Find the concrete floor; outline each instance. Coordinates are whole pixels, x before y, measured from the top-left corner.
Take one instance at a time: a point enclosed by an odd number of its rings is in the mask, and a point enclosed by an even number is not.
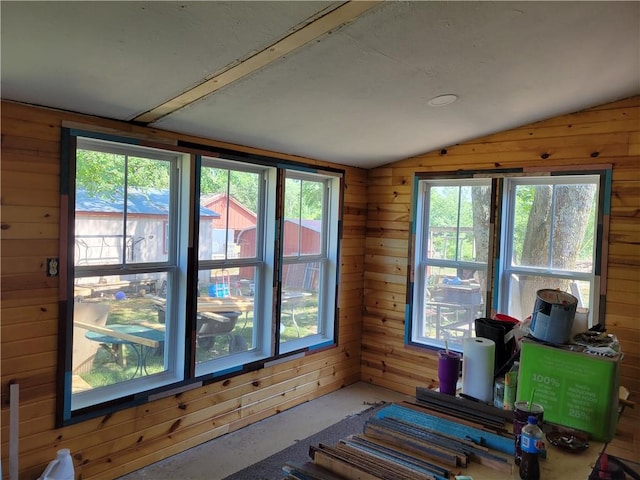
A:
[[[412,398],[381,387],[359,382],[288,410],[237,431],[233,432],[124,476],[119,480],[176,480],[220,480],[281,450],[347,417],[367,409],[371,405],[383,401],[390,402],[408,400]],[[215,458],[215,468],[211,465]]]

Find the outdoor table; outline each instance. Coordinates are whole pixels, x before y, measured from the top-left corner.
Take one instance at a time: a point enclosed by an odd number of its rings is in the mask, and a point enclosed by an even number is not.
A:
[[[435,316],[435,324],[436,338],[440,338],[441,333],[445,331],[461,331],[466,336],[470,335],[474,325],[475,319],[482,315],[483,304],[469,304],[449,303],[434,301],[426,301],[427,316],[431,315]]]
[[[248,297],[236,296],[214,297],[200,296],[197,301],[197,313],[210,312],[223,314],[226,312],[249,312],[254,310],[254,297]],[[295,318],[295,308],[300,300],[310,297],[312,294],[308,292],[295,292],[285,291],[282,295],[282,303],[290,307],[291,311],[291,320],[300,337],[300,330]],[[152,301],[160,308],[164,308],[166,303],[166,299],[155,296],[151,296]]]
[[[148,375],[146,360],[150,351],[159,347],[165,342],[165,330],[160,328],[152,328],[141,324],[120,325],[116,324],[98,328],[94,327],[89,330],[85,333],[85,337],[90,340],[103,344],[110,345],[126,345],[131,346],[135,353],[137,362],[135,370],[131,378],[134,378],[139,372],[142,377],[143,372]]]
[[[246,312],[254,310],[254,301],[252,297],[249,298],[237,296],[227,296],[225,297],[198,297],[197,308],[197,312],[214,312],[219,313],[223,312],[236,311]]]

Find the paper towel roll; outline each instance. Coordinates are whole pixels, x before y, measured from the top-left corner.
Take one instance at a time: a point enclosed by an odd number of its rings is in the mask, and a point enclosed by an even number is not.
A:
[[[462,393],[473,397],[482,401],[492,403],[493,399],[494,372],[495,354],[495,342],[489,339],[480,337],[463,338],[463,366]]]

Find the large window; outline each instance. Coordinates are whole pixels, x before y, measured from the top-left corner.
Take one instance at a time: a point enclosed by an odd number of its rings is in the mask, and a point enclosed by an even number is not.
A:
[[[336,288],[328,288],[328,283],[336,274],[337,258],[336,233],[338,226],[338,179],[302,173],[288,170],[285,178],[284,215],[282,220],[283,242],[283,261],[281,289],[279,296],[280,313],[279,336],[282,351],[291,351],[302,346],[314,345],[319,346],[332,341],[334,334],[334,322],[326,320],[334,317]]]
[[[416,226],[417,230],[416,266],[414,300],[415,318],[420,320],[414,321],[412,338],[417,342],[444,346],[445,341],[460,343],[462,337],[472,335],[475,318],[484,316],[486,311],[486,294],[489,240],[490,234],[489,202],[491,189],[491,180],[469,180],[463,182],[451,180],[420,181],[420,200],[418,205]]]
[[[599,177],[592,175],[575,176],[510,178],[505,180],[505,220],[503,224],[503,247],[500,266],[501,294],[499,305],[500,311],[518,318],[525,318],[533,312],[537,291],[546,288],[558,289],[571,293],[578,301],[578,308],[585,309],[592,313],[591,318],[598,318],[592,314],[599,311],[599,286],[596,275],[596,239],[598,220]]]
[[[273,219],[273,210],[266,212],[267,201],[275,189],[274,179],[269,170],[217,159],[205,158],[202,163],[200,179],[200,203],[219,213],[215,219],[201,219],[199,223],[198,302],[196,333],[196,373],[201,374],[219,371],[270,356],[272,329],[271,321],[272,303],[270,292],[274,253],[272,242],[266,242],[264,238],[273,238],[275,234],[274,223],[264,221],[269,216]]]
[[[461,179],[459,174],[450,178],[417,178],[415,201],[415,235],[411,289],[409,342],[434,347],[447,345],[460,351],[462,338],[474,335],[475,319],[501,313],[523,320],[532,314],[538,290],[549,288],[569,292],[577,298],[579,314],[587,317],[589,326],[603,322],[599,277],[602,266],[603,223],[608,177],[607,172],[586,172],[547,174],[543,176],[488,173]]]
[[[73,226],[70,230],[69,246],[73,250],[69,281],[74,292],[69,307],[73,320],[71,347],[71,399],[70,410],[79,410],[95,404],[183,379],[176,362],[180,332],[184,332],[184,324],[171,315],[168,322],[156,307],[155,296],[179,285],[180,266],[177,254],[181,239],[178,234],[178,193],[180,189],[179,169],[184,158],[173,153],[154,149],[125,146],[88,138],[78,138],[75,154],[74,188],[70,192]]]
[[[120,139],[76,131],[65,131],[64,143],[68,158],[62,177],[63,203],[69,206],[62,219],[62,230],[68,232],[66,253],[61,261],[61,278],[67,292],[66,315],[61,316],[65,358],[61,364],[64,386],[60,393],[59,424],[73,421],[187,388],[257,368],[291,354],[335,343],[337,262],[341,172],[298,170],[295,164],[282,165],[265,157],[234,156],[233,152],[208,156],[127,143]]]

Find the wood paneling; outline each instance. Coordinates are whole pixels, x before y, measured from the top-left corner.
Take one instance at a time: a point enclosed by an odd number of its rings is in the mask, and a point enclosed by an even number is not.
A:
[[[111,479],[334,390],[360,379],[413,396],[417,385],[430,386],[437,377],[435,355],[404,344],[409,230],[413,178],[416,172],[539,166],[567,167],[596,163],[613,165],[606,327],[620,338],[625,354],[621,379],[637,400],[640,389],[640,326],[637,315],[640,292],[640,235],[637,220],[640,215],[640,96],[559,117],[418,156],[366,172],[346,167],[343,239],[341,257],[339,346],[200,388],[59,429],[54,428],[58,315],[58,279],[46,277],[45,258],[59,256],[58,231],[59,207],[60,127],[71,122],[173,142],[181,140],[299,161],[299,158],[107,120],[8,102],[2,102],[2,241],[1,306],[2,368],[1,411],[2,459],[6,462],[8,450],[8,382],[21,384],[20,465],[22,479],[36,478],[59,447],[70,447],[74,453],[77,471],[84,479]],[[623,422],[619,430],[627,435],[635,430]],[[337,167],[331,163],[308,160],[311,165]],[[637,415],[622,418],[637,422]]]
[[[638,319],[640,292],[640,147],[640,96],[548,120],[420,155],[369,171],[368,214],[365,265],[365,286],[362,347],[362,380],[414,395],[417,381],[425,382],[438,377],[435,355],[403,344],[409,245],[409,217],[413,178],[416,172],[435,172],[468,169],[566,167],[599,164],[613,165],[606,301],[606,328],[621,339],[625,355],[621,372],[621,383],[631,390],[631,399],[640,399],[640,323]],[[634,417],[623,416],[623,420],[634,421]],[[632,430],[622,425],[623,432]],[[549,158],[540,158],[545,152]]]
[[[74,455],[77,475],[84,479],[111,479],[357,381],[360,377],[360,341],[363,298],[367,173],[362,169],[346,168],[344,202],[344,235],[347,247],[341,253],[342,276],[339,291],[349,292],[340,296],[339,346],[173,396],[59,429],[55,428],[59,279],[46,276],[46,257],[59,257],[59,187],[61,126],[72,122],[100,130],[113,129],[143,137],[153,137],[169,144],[182,140],[296,161],[300,158],[155,130],[118,122],[2,101],[2,205],[1,338],[2,386],[1,390],[2,462],[8,459],[9,424],[8,385],[12,382],[20,383],[20,478],[36,479],[58,448],[70,448]],[[339,165],[308,160],[311,165],[343,168]],[[8,463],[3,463],[2,470],[8,475]]]

